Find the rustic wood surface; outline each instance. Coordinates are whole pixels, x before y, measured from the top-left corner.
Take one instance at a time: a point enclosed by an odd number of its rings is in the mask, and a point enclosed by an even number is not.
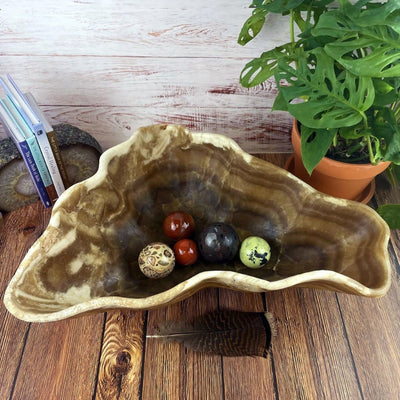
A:
[[[115,311],[44,324],[26,323],[18,320],[8,313],[1,301],[0,310],[0,399],[72,399],[149,399],[213,399],[283,399],[392,400],[400,398],[400,277],[399,255],[400,245],[398,231],[393,231],[389,248],[393,270],[393,282],[389,293],[379,300],[310,289],[293,288],[286,290],[259,294],[243,293],[214,288],[203,290],[182,302],[160,309],[148,311]],[[255,357],[229,358],[195,353],[178,344],[162,342],[146,336],[152,335],[159,322],[168,319],[192,318],[215,309],[233,309],[247,311],[270,311],[276,320],[277,335],[273,338],[271,355],[266,359]],[[0,299],[2,300],[5,288],[27,250],[45,229],[50,213],[39,202],[6,215],[0,234]],[[399,193],[391,190],[384,177],[377,179],[377,192],[369,206],[400,200]],[[288,155],[263,155],[262,157],[279,165],[283,164]]]
[[[156,0],[152,1],[130,0],[83,0],[2,0],[0,7],[0,75],[11,74],[23,91],[32,92],[48,117],[55,123],[66,122],[85,130],[96,137],[104,149],[108,148],[128,138],[138,127],[159,123],[181,123],[196,131],[223,133],[235,139],[246,150],[252,153],[290,151],[290,118],[286,113],[270,112],[277,91],[273,79],[253,89],[244,89],[239,82],[240,72],[246,63],[270,47],[281,43],[282,39],[290,37],[287,19],[277,15],[270,18],[266,27],[254,41],[242,47],[236,42],[242,25],[251,14],[249,7],[251,0],[206,0],[193,4],[184,0]],[[0,128],[0,137],[5,133]]]

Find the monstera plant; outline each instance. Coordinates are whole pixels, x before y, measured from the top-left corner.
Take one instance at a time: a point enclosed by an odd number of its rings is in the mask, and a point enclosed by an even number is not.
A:
[[[394,184],[400,177],[400,93],[400,0],[392,0],[382,3],[360,0],[354,3],[344,0],[336,2],[329,0],[254,0],[250,7],[254,8],[251,16],[245,23],[240,33],[238,41],[243,46],[258,34],[265,23],[267,14],[276,13],[288,16],[290,35],[286,43],[265,52],[245,66],[240,75],[240,82],[245,87],[255,86],[274,76],[278,91],[272,110],[286,110],[299,121],[301,140],[301,152],[304,165],[310,175],[324,156],[350,163],[366,163],[377,164],[383,161],[391,161],[390,175]],[[394,206],[387,212],[391,217],[391,225],[400,225],[400,206]]]

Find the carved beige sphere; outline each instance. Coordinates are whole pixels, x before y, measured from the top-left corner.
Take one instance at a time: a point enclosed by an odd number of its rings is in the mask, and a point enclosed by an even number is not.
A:
[[[172,272],[175,265],[175,257],[172,249],[165,244],[160,242],[155,242],[148,245],[140,252],[138,261],[140,269],[145,276],[152,279],[157,279],[165,277]]]

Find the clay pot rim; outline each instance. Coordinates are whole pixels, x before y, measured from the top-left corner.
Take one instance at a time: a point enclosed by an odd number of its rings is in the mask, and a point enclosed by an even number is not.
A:
[[[373,178],[388,168],[391,163],[390,161],[383,161],[376,165],[370,163],[362,164],[355,164],[338,161],[327,157],[323,157],[319,164],[315,168],[322,173],[329,176],[334,176],[341,175],[341,179],[359,179],[360,177],[369,178]],[[296,154],[301,155],[301,142],[297,119],[294,119],[292,129],[292,143]]]

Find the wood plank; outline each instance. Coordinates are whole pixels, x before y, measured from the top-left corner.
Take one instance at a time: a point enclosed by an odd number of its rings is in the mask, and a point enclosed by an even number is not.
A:
[[[262,400],[267,399],[271,400],[276,398],[274,373],[272,359],[272,355],[266,359],[259,357],[223,357],[224,397],[227,400],[243,399]],[[233,291],[226,289],[220,289],[220,293],[219,297],[221,309],[231,309],[248,312],[261,311],[265,311],[264,295],[260,293],[246,293]]]
[[[103,149],[107,149],[129,138],[135,130],[143,126],[161,123],[167,123],[183,125],[195,132],[209,132],[223,134],[233,139],[246,151],[250,153],[292,152],[292,146],[290,140],[290,135],[292,119],[283,113],[269,112],[259,113],[251,109],[217,108],[202,107],[191,109],[178,107],[170,108],[155,108],[147,109],[139,107],[92,107],[44,106],[43,110],[55,124],[63,122],[77,126],[93,135],[99,142]]]
[[[168,108],[156,108],[148,109],[140,107],[108,107],[46,106],[41,107],[53,124],[62,123],[68,123],[76,126],[86,131],[94,136],[105,150],[128,139],[134,131],[143,126],[162,123],[167,123],[183,125],[195,132],[209,132],[223,134],[235,140],[247,153],[292,153],[292,146],[290,140],[290,134],[292,121],[290,116],[283,113],[266,111],[261,113],[251,109],[217,108],[202,107],[191,109],[178,107]],[[6,137],[3,127],[0,125],[0,138]]]
[[[58,399],[68,400],[83,399],[92,399],[97,376],[104,320],[103,313],[45,324],[31,324],[13,394],[13,399],[29,400]]]
[[[347,333],[352,351],[362,392],[365,399],[372,399],[389,400],[397,398],[400,392],[400,363],[398,355],[400,354],[400,318],[399,314],[400,300],[399,282],[393,277],[393,284],[388,294],[380,299],[350,298],[345,295],[339,295],[339,300]]]
[[[204,399],[223,399],[223,388],[221,364],[221,357],[194,352],[186,349],[180,343],[163,343],[160,339],[146,338],[142,399],[183,399],[187,400]],[[218,289],[205,289],[198,292],[188,299],[159,310],[152,310],[148,312],[147,335],[155,334],[157,328],[163,321],[192,319],[207,312],[218,309]]]
[[[185,0],[162,0],[147,2],[137,0],[126,2],[122,0],[97,2],[93,1],[76,1],[60,0],[56,1],[44,0],[34,6],[30,0],[3,0],[0,12],[0,31],[2,35],[2,54],[59,55],[83,55],[181,57],[247,57],[260,54],[265,49],[282,43],[282,37],[290,38],[288,18],[277,15],[272,15],[260,38],[243,47],[236,43],[243,23],[252,14],[248,7],[251,1],[229,0],[220,1],[204,0],[196,6],[189,5]]]
[[[136,399],[140,397],[143,352],[144,354],[143,340],[146,312],[142,311],[125,310],[119,311],[108,312],[101,354],[98,381],[95,399]]]
[[[352,353],[349,347],[340,311],[335,293],[308,289],[291,288],[281,291],[266,293],[268,309],[275,315],[277,327],[277,335],[272,344],[272,350],[279,398],[286,399],[353,399],[363,399],[358,386],[357,376],[353,363]]]
[[[4,225],[0,227],[0,355],[0,372],[0,398],[9,398],[13,388],[15,375],[19,369],[22,352],[24,351],[25,341],[29,331],[30,324],[19,320],[14,317],[6,310],[3,302],[4,292],[17,267],[21,261],[23,256],[28,250],[33,243],[41,234],[47,225],[49,215],[49,211],[44,209],[41,203],[37,202],[20,210],[7,214],[4,219]]]
[[[239,58],[226,59],[208,58],[194,58],[182,59],[173,57],[162,59],[156,57],[146,58],[133,57],[83,56],[40,56],[24,55],[16,56],[2,55],[1,60],[23,91],[33,93],[39,104],[85,106],[105,106],[168,107],[185,107],[190,108],[203,107],[260,108],[264,110],[272,107],[277,91],[273,78],[261,85],[248,90],[239,84],[239,75],[246,61]],[[46,65],[46,68],[37,68],[37,65]]]

